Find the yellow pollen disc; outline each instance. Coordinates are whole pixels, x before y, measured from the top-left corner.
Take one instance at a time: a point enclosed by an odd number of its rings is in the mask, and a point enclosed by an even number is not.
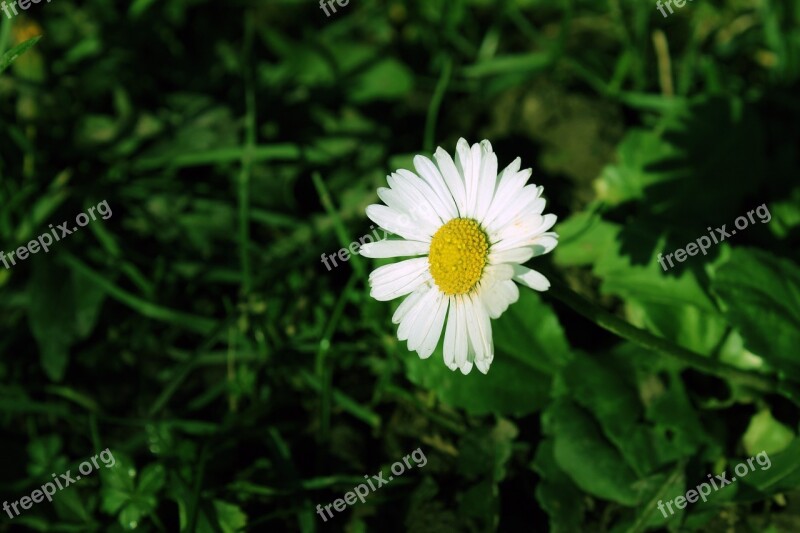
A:
[[[441,291],[448,295],[466,294],[476,285],[480,278],[487,259],[488,245],[487,237],[477,222],[471,219],[457,218],[451,220],[442,226],[434,235],[431,242],[429,256],[429,263],[431,275]]]

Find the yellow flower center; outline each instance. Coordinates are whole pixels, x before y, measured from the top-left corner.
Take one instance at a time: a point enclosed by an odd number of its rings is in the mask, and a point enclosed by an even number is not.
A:
[[[488,245],[488,238],[475,220],[463,218],[457,218],[451,220],[442,226],[433,236],[430,247],[429,260],[430,272],[435,282],[441,291],[448,295],[466,294],[476,285],[480,278],[487,259]]]

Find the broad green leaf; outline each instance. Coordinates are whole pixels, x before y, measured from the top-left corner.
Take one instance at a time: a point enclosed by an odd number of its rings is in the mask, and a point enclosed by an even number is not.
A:
[[[656,251],[647,247],[646,229],[628,228],[627,244],[621,240],[622,226],[602,219],[598,214],[580,213],[565,221],[558,229],[564,228],[563,240],[555,250],[555,263],[567,266],[592,265],[594,273],[602,280],[601,293],[620,297],[625,300],[625,310],[629,321],[663,338],[671,339],[682,346],[700,353],[707,353],[716,347],[726,333],[727,323],[703,287],[698,275],[692,270],[687,269],[679,273],[665,272],[659,263]],[[661,240],[656,249],[661,248]]]
[[[69,348],[75,340],[74,317],[75,305],[70,278],[58,275],[57,268],[48,257],[43,260],[33,261],[33,273],[29,286],[29,298],[28,317],[31,330],[39,348],[42,367],[49,378],[55,382],[63,379],[69,356]]]
[[[780,372],[785,372],[796,380],[800,379],[800,361],[797,357],[797,348],[800,344],[800,269],[790,261],[756,249],[734,249],[728,262],[718,268],[713,279],[712,288],[721,300],[726,318],[741,334],[748,349],[766,360]]]
[[[599,498],[617,502],[627,506],[634,506],[638,504],[642,495],[635,489],[637,478],[617,449],[604,437],[597,424],[588,413],[569,400],[558,400],[549,407],[543,415],[545,432],[554,439],[554,456],[557,464],[581,489]]]
[[[239,506],[220,500],[214,500],[213,503],[216,513],[219,526],[223,533],[235,533],[244,530],[247,525],[247,516]]]
[[[476,527],[481,531],[490,531],[497,523],[500,511],[499,492],[490,479],[485,479],[480,482],[473,485],[462,490],[461,501],[459,502],[458,513],[460,517],[469,517],[476,523]]]
[[[643,415],[643,409],[640,403],[634,383],[629,382],[632,368],[609,357],[602,358],[577,355],[573,361],[563,369],[560,377],[571,399],[592,415],[603,434],[619,451],[627,464],[639,475],[649,473],[657,464],[651,437],[647,428],[639,423]]]
[[[158,463],[153,463],[143,469],[139,477],[137,491],[141,494],[155,494],[163,487],[166,480],[166,473],[162,465]]]
[[[92,507],[87,508],[87,504],[81,496],[80,491],[76,490],[63,490],[57,492],[53,497],[53,505],[59,517],[66,521],[80,521],[86,523],[92,522]]]
[[[761,121],[753,107],[744,105],[737,98],[707,97],[692,104],[688,110],[672,116],[663,131],[658,133],[636,129],[629,131],[619,148],[619,162],[604,169],[596,187],[600,198],[614,205],[630,200],[640,199],[639,212],[628,221],[632,224],[659,221],[651,238],[654,242],[663,234],[679,232],[682,225],[690,225],[696,234],[715,221],[708,218],[711,213],[718,224],[736,217],[743,201],[752,197],[757,183],[752,177],[763,175],[765,160]],[[725,191],[715,200],[713,213],[708,209],[707,190]]]
[[[771,494],[786,490],[796,489],[800,484],[800,462],[798,458],[800,454],[800,439],[794,439],[791,444],[780,453],[772,454],[759,452],[753,460],[754,470],[741,480],[743,484],[752,487],[764,493]]]
[[[28,453],[30,458],[28,466],[28,472],[33,478],[48,477],[52,473],[58,471],[63,471],[67,465],[67,461],[61,452],[62,448],[62,440],[60,436],[56,435],[47,435],[32,440],[28,445]]]
[[[800,225],[800,188],[795,188],[788,199],[780,202],[771,203],[767,208],[768,217],[765,212],[764,220],[769,221],[768,228],[778,237],[783,239],[789,236],[791,231]]]
[[[556,463],[554,455],[554,441],[550,438],[540,441],[532,467],[542,478],[536,488],[536,499],[548,515],[550,528],[553,533],[570,533],[580,530],[586,508],[584,497],[580,490]]]
[[[763,410],[751,418],[750,423],[743,437],[743,442],[746,452],[752,456],[763,451],[769,454],[774,454],[782,451],[795,439],[795,433],[789,428],[775,419],[773,417],[769,410]]]
[[[511,456],[513,443],[518,434],[517,428],[510,422],[501,418],[492,430],[485,428],[477,428],[469,432],[461,438],[459,445],[459,455],[458,462],[460,472],[469,479],[485,478],[496,484],[504,480],[506,473],[506,465]]]
[[[595,186],[600,200],[608,202],[613,205],[642,197],[645,188],[667,178],[667,174],[663,170],[655,171],[650,167],[658,161],[677,154],[677,150],[664,141],[660,136],[649,130],[631,129],[618,147],[618,162],[614,165],[605,168]]]
[[[614,247],[614,242],[619,232],[618,225],[603,220],[600,216],[592,212],[584,211],[571,216],[558,224],[559,242],[553,253],[555,263],[562,266],[589,266],[593,264]]]
[[[80,339],[86,338],[92,331],[97,321],[102,304],[105,298],[105,291],[80,273],[74,270],[65,277],[63,267],[48,257],[33,260],[33,274],[29,283],[29,291],[30,305],[28,309],[29,324],[38,345],[43,368],[51,380],[60,381],[65,373],[69,358],[70,347]]]
[[[369,67],[365,72],[357,76],[352,82],[353,86],[346,94],[351,101],[358,103],[363,103],[378,100],[392,100],[405,97],[412,90],[414,79],[413,74],[407,66],[395,59],[386,58]]]

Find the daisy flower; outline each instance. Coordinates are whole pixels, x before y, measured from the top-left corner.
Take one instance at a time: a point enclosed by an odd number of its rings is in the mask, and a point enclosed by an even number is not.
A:
[[[451,370],[460,369],[463,374],[468,374],[474,365],[484,374],[488,372],[494,353],[490,319],[497,319],[520,296],[515,282],[539,291],[546,291],[551,284],[543,275],[521,265],[532,258],[550,252],[557,244],[557,233],[548,231],[558,219],[554,214],[542,214],[545,207],[541,186],[526,185],[532,169],[520,170],[520,157],[498,174],[497,158],[488,140],[470,146],[463,138],[458,141],[455,161],[440,146],[434,155],[435,162],[418,154],[414,159],[415,173],[402,169],[387,177],[389,188],[378,188],[378,196],[386,205],[374,204],[366,207],[367,216],[382,228],[403,238],[363,244],[360,255],[373,258],[413,257],[399,262],[379,267],[369,275],[371,296],[377,300],[386,301],[405,296],[391,320],[398,325],[398,340],[407,341],[409,349],[426,359],[434,352],[446,323],[443,348],[444,362]]]

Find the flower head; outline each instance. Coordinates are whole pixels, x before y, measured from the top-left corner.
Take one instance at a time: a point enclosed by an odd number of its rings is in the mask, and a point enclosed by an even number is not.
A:
[[[402,169],[388,177],[389,188],[380,188],[377,194],[386,205],[373,204],[367,208],[367,215],[382,228],[400,236],[403,240],[387,240],[365,244],[360,251],[361,255],[374,258],[415,257],[377,268],[370,274],[371,297],[384,301],[406,296],[391,319],[398,327],[398,340],[407,340],[409,349],[427,359],[435,349],[446,321],[444,341],[444,363],[452,370],[458,368],[466,375],[475,364],[482,373],[487,373],[494,355],[490,318],[498,318],[519,296],[516,283],[541,291],[549,289],[549,281],[538,272],[522,266],[527,260],[551,251],[557,244],[557,233],[548,231],[556,223],[556,215],[543,214],[545,200],[540,196],[544,188],[526,184],[532,169],[520,170],[520,158],[516,159],[498,175],[498,162],[488,140],[471,146],[462,138],[458,142],[455,160],[440,147],[434,155],[435,162],[418,155],[413,159],[417,174]]]

